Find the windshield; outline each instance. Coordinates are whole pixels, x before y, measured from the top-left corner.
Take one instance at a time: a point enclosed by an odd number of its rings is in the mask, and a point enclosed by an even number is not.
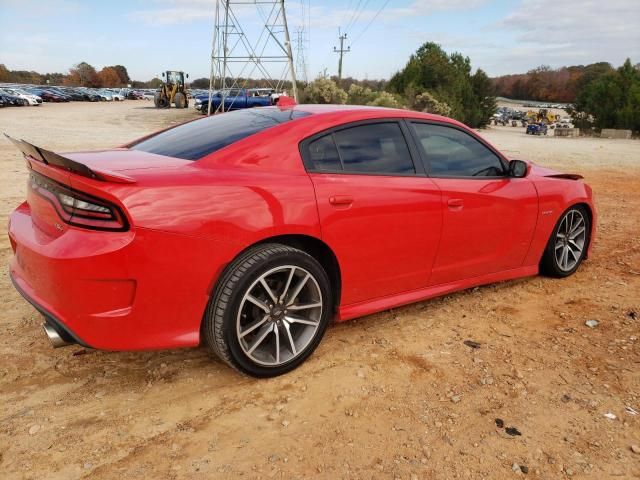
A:
[[[264,107],[254,109],[242,110],[215,115],[181,125],[162,132],[131,146],[135,150],[188,160],[197,160],[224,147],[264,130],[286,122],[292,120],[310,115],[310,113],[292,109],[282,110],[276,107]]]

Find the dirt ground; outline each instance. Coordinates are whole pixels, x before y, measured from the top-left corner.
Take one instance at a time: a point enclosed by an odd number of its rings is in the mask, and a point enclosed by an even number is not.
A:
[[[513,158],[528,158],[543,165],[583,174],[594,189],[599,213],[598,234],[592,258],[571,278],[558,280],[537,277],[482,287],[333,326],[314,355],[299,370],[272,380],[256,380],[240,376],[199,349],[135,353],[94,352],[75,346],[53,350],[42,332],[40,315],[13,290],[6,267],[11,251],[6,235],[0,241],[0,286],[0,475],[3,479],[142,478],[164,479],[311,478],[379,479],[640,478],[640,454],[631,450],[640,440],[640,396],[640,141],[526,136],[521,128],[494,127],[483,134]],[[193,111],[154,111],[147,102],[128,101],[118,104],[73,104],[0,109],[0,130],[57,151],[114,146],[169,124],[195,116]],[[26,171],[18,152],[4,137],[0,141],[0,224],[25,195]],[[600,322],[593,330],[584,324],[589,318]],[[480,348],[469,348],[465,340],[479,342]],[[503,419],[504,428],[496,427],[496,419]],[[507,434],[511,426],[521,435]]]

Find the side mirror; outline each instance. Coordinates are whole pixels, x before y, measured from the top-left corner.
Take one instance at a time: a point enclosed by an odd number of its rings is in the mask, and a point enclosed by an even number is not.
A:
[[[162,73],[162,77],[164,78],[165,77],[165,73],[163,71]]]
[[[527,163],[521,160],[511,160],[509,163],[509,176],[515,178],[522,178],[527,175],[528,167]]]
[[[187,72],[186,77],[187,78],[189,78],[189,74]]]

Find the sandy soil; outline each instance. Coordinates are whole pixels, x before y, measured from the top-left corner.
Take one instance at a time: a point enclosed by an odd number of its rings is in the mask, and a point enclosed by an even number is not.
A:
[[[501,479],[518,477],[516,463],[528,478],[640,478],[640,455],[630,448],[640,444],[640,418],[625,407],[640,411],[640,235],[640,141],[530,137],[519,128],[495,127],[484,134],[511,156],[583,174],[596,192],[600,217],[594,255],[573,277],[562,281],[538,277],[492,285],[374,315],[330,328],[316,353],[297,371],[273,380],[247,379],[208,357],[203,349],[137,353],[96,352],[74,347],[52,350],[42,332],[40,315],[13,290],[5,268],[0,270],[1,317],[0,321],[0,477],[9,479],[132,478],[178,479],[223,478]],[[130,101],[119,104],[74,104],[0,110],[0,129],[59,151],[113,146],[195,114],[190,111],[154,111],[147,103]],[[2,137],[0,143],[0,223],[25,196],[26,172],[16,150]],[[6,265],[11,251],[5,236],[0,241],[0,263]],[[589,318],[601,322],[593,330],[584,325]],[[480,349],[464,345],[466,339],[480,343]],[[508,435],[506,427],[515,427],[522,435]],[[496,427],[496,418],[503,419],[505,428]]]

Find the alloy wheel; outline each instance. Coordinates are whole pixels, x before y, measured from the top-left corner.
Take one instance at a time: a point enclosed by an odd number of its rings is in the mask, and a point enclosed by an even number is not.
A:
[[[263,274],[248,287],[241,301],[236,320],[236,334],[243,352],[255,363],[266,366],[278,366],[289,362],[301,354],[311,342],[317,333],[322,318],[323,304],[322,294],[318,282],[309,271],[298,266],[284,265],[272,269]]]
[[[560,222],[556,235],[555,245],[554,250],[556,262],[559,268],[565,272],[571,271],[579,262],[582,258],[587,239],[586,221],[582,212],[576,209],[572,209],[567,212]]]

